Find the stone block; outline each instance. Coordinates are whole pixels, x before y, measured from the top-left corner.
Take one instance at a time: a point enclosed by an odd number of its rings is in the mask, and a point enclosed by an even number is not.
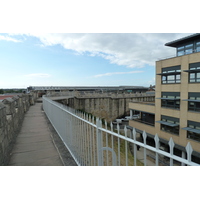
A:
[[[15,109],[15,103],[13,99],[9,97],[10,98],[7,98],[2,101],[3,103],[6,107],[6,114],[8,114],[9,115],[14,113],[15,112],[14,107]]]

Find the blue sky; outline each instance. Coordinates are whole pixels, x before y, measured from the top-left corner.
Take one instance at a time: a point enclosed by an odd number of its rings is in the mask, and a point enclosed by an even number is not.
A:
[[[45,33],[39,34],[28,33],[22,34],[16,34],[0,33],[0,67],[1,71],[0,88],[25,88],[29,86],[117,86],[121,85],[148,86],[155,83],[155,61],[161,58],[175,55],[175,49],[164,46],[165,43],[188,35],[187,33],[142,33],[93,33],[89,34],[85,33],[64,33],[56,34],[58,33],[49,34]]]

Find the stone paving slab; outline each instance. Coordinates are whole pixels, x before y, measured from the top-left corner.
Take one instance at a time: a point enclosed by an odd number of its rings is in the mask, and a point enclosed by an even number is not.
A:
[[[12,166],[62,166],[65,164],[61,156],[62,153],[59,152],[57,147],[55,147],[55,141],[53,141],[52,132],[49,127],[49,123],[44,113],[41,108],[42,103],[37,103],[33,106],[31,106],[29,110],[25,115],[21,130],[16,140],[16,142],[11,154],[9,165]],[[75,166],[74,161],[66,165],[71,165]]]
[[[42,145],[43,149],[45,149],[50,148],[52,145],[52,141],[48,140],[50,141],[42,141],[38,143],[39,142],[33,143],[32,142],[30,146],[30,143],[17,143],[17,145],[15,145],[15,147],[12,153],[26,152],[31,151],[35,151],[39,149],[39,147],[41,147]]]

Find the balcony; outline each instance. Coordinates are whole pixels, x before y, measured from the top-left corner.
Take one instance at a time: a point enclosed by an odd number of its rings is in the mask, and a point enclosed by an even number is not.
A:
[[[142,111],[151,113],[155,113],[155,102],[130,102],[129,104],[129,108],[133,110]]]

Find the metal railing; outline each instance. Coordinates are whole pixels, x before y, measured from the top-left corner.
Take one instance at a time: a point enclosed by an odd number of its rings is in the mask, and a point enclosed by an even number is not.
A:
[[[189,142],[186,147],[187,159],[174,155],[174,143],[171,137],[169,144],[169,152],[160,149],[159,147],[160,142],[157,134],[155,136],[155,148],[147,144],[147,135],[145,131],[143,131],[143,142],[138,141],[135,129],[131,130],[125,126],[122,131],[118,125],[116,130],[113,130],[112,122],[110,125],[100,119],[90,115],[82,113],[69,107],[53,101],[46,97],[43,97],[43,108],[48,118],[76,162],[80,166],[126,166],[130,165],[134,166],[143,165],[157,165],[155,166],[164,165],[185,165],[194,166],[198,164],[191,161],[192,151],[193,151]]]

